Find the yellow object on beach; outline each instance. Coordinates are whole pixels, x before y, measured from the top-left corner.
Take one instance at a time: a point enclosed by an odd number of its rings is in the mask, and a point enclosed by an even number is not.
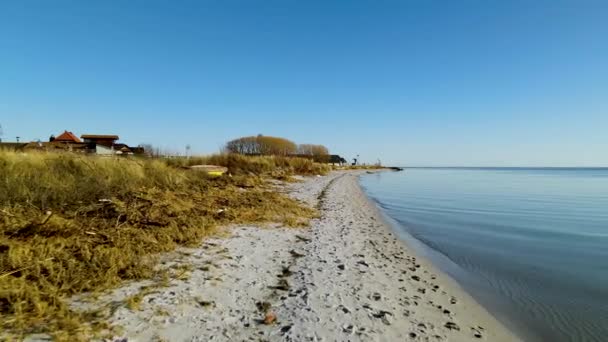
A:
[[[229,170],[225,167],[213,165],[194,165],[189,167],[191,168],[189,169],[196,170],[206,172],[208,175],[213,176],[221,176]]]
[[[209,175],[216,176],[220,176],[224,174],[226,172],[222,171],[211,171],[207,172]]]

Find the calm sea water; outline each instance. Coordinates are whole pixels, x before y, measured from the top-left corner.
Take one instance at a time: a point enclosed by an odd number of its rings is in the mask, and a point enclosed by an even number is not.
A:
[[[361,182],[366,191],[396,223],[397,228],[442,269],[453,277],[473,296],[508,326],[528,340],[551,341],[608,341],[608,168],[586,169],[570,168],[558,169],[482,168],[408,168],[403,172],[390,172],[363,176]]]

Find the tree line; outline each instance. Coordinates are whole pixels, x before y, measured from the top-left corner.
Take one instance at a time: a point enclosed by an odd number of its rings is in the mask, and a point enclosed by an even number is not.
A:
[[[267,155],[290,156],[296,156],[309,157],[318,161],[323,161],[329,158],[329,152],[328,148],[322,145],[310,144],[297,144],[289,139],[278,137],[258,135],[259,136],[252,136],[236,138],[227,142],[224,148],[226,152],[249,155]]]

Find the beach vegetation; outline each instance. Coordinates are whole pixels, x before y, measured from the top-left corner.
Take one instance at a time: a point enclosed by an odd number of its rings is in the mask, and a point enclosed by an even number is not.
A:
[[[158,255],[181,246],[197,246],[201,240],[217,231],[218,227],[236,224],[273,222],[300,227],[318,215],[316,211],[277,191],[268,179],[300,174],[323,174],[329,171],[329,167],[302,158],[270,157],[223,154],[206,157],[170,159],[99,157],[67,153],[21,153],[0,151],[0,318],[0,338],[8,338],[7,332],[18,339],[30,333],[50,333],[58,340],[68,337],[75,340],[105,326],[102,314],[73,311],[66,300],[75,294],[98,293],[117,286],[125,281],[163,277],[157,266]],[[186,168],[197,163],[222,165],[229,169],[230,176],[214,177]],[[128,301],[128,307],[137,308],[140,300],[137,295]]]
[[[269,136],[259,135],[257,136],[251,136],[238,138],[227,142],[225,146],[226,152],[251,155],[272,155],[285,156],[295,154],[297,151],[297,145],[292,141],[285,138]]]
[[[240,176],[254,175],[261,177],[284,178],[295,175],[325,175],[333,169],[328,165],[316,162],[307,158],[280,156],[251,156],[233,153],[224,153],[207,156],[203,156],[187,158],[168,158],[164,161],[169,165],[176,167],[186,167],[194,165],[214,165],[226,167],[231,175]]]
[[[267,155],[290,157],[297,157],[312,160],[319,163],[328,163],[330,155],[329,150],[326,146],[317,144],[301,144],[297,145],[292,141],[286,138],[258,135],[238,138],[228,141],[223,150],[227,153],[239,154],[253,156],[258,155],[269,156]]]
[[[329,150],[326,146],[322,145],[314,144],[299,144],[298,147],[297,155],[307,157],[312,159],[316,162],[323,163],[327,163],[330,161],[330,157]]]

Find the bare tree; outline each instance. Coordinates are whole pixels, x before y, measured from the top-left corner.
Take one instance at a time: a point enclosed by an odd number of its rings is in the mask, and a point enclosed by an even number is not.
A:
[[[288,155],[295,154],[297,150],[297,145],[293,142],[284,138],[259,135],[257,136],[242,137],[240,138],[234,139],[226,143],[225,150],[229,152],[234,153],[253,155]]]
[[[304,156],[310,156],[314,160],[318,162],[329,162],[329,152],[328,148],[323,145],[307,144],[300,144],[298,147],[298,154]]]

